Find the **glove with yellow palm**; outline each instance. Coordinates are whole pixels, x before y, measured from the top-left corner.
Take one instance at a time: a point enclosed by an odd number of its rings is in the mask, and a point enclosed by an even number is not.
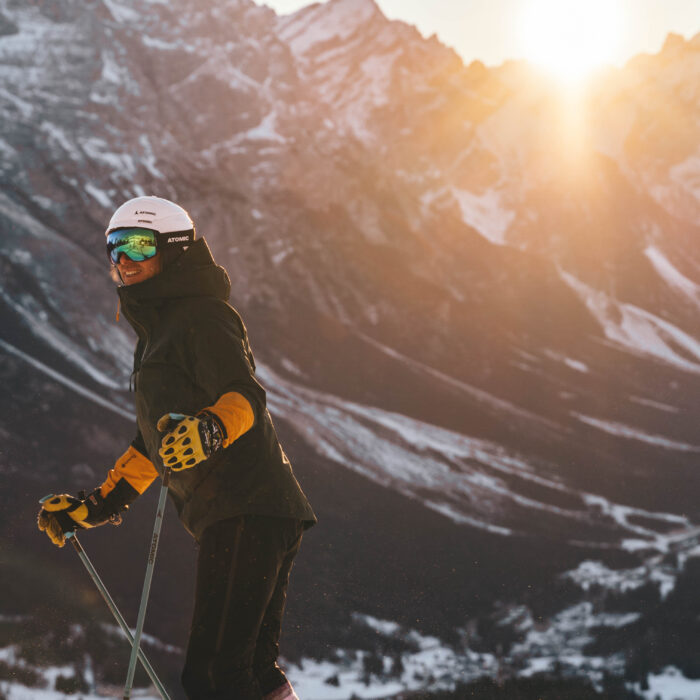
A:
[[[222,449],[226,435],[225,429],[217,416],[207,411],[203,411],[194,416],[189,416],[177,413],[169,413],[162,416],[157,423],[157,429],[161,432],[166,432],[162,439],[159,454],[163,461],[164,466],[169,467],[174,471],[179,471],[193,467],[205,460],[217,451]]]
[[[78,529],[86,529],[99,526],[109,522],[118,525],[121,521],[120,516],[109,512],[105,505],[105,500],[97,489],[86,497],[84,492],[79,493],[79,498],[66,494],[56,495],[51,494],[40,500],[42,507],[38,515],[37,522],[40,531],[45,531],[47,535],[56,546],[63,547],[65,543],[65,535]]]

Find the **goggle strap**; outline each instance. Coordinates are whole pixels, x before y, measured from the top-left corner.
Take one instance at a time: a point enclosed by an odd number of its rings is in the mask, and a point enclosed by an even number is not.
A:
[[[194,229],[190,229],[186,230],[166,233],[156,233],[157,247],[159,248],[175,246],[186,246],[192,244],[194,241]]]

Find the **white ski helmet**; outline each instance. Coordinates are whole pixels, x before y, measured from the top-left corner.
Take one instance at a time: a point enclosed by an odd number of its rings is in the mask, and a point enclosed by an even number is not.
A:
[[[155,196],[141,196],[129,200],[120,206],[114,213],[109,222],[105,235],[116,229],[134,227],[141,227],[150,229],[162,234],[167,233],[180,233],[191,232],[190,242],[195,236],[195,227],[191,218],[185,209],[169,200]]]

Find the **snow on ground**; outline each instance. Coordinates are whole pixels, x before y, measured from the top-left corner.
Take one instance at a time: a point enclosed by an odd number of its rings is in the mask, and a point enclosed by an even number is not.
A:
[[[652,246],[648,246],[643,252],[650,261],[658,273],[670,287],[678,290],[696,304],[700,306],[700,285],[698,285],[683,275],[669,260],[663,252],[656,247]]]
[[[700,374],[700,341],[669,322],[645,310],[631,304],[618,302],[610,297],[604,292],[596,290],[582,282],[567,272],[559,270],[561,277],[576,293],[584,302],[591,313],[600,324],[606,337],[615,343],[634,353],[653,357],[686,371]]]
[[[654,408],[666,412],[674,413],[678,413],[680,411],[677,407],[666,404],[656,401],[635,396],[630,396],[630,401],[636,403]]]
[[[605,670],[612,670],[623,662],[613,657],[585,656],[584,649],[593,639],[593,628],[604,626],[611,627],[621,627],[637,620],[637,614],[596,614],[590,602],[582,602],[563,610],[545,622],[536,623],[530,616],[526,625],[529,629],[523,641],[515,644],[509,654],[510,658],[524,666],[519,675],[527,676],[546,671],[553,671],[556,667],[574,669],[579,672],[584,671],[590,678]]]
[[[231,138],[215,143],[201,152],[203,157],[213,162],[219,153],[232,154],[246,152],[247,144],[253,144],[257,147],[263,144],[279,144],[280,146],[271,146],[267,148],[258,147],[258,157],[278,152],[279,147],[287,143],[287,139],[276,130],[278,117],[277,112],[273,109],[254,127],[237,133]],[[267,171],[270,165],[264,161],[260,161],[253,170]],[[253,215],[256,220],[263,217]]]
[[[470,437],[397,414],[339,399],[331,395],[305,388],[283,379],[264,366],[257,370],[266,385],[272,389],[270,402],[275,412],[286,417],[315,449],[329,458],[407,496],[421,500],[427,506],[457,521],[506,535],[511,531],[497,522],[508,501],[539,510],[546,510],[567,517],[578,518],[581,514],[521,495],[506,479],[511,477],[543,484],[553,489],[566,490],[562,484],[538,476],[527,462],[491,442]]]
[[[31,666],[16,656],[14,647],[0,648],[0,659],[11,667],[15,667],[35,671],[39,676],[38,687],[28,687],[16,682],[0,681],[0,690],[8,700],[65,700],[67,696],[64,692],[55,690],[58,677],[71,678],[76,674],[72,666],[59,666],[39,667]],[[123,688],[115,688],[111,691],[102,687],[98,688],[93,688],[86,693],[78,693],[75,697],[85,700],[99,700],[109,697],[123,697]],[[154,694],[154,690],[135,688],[132,693],[132,697],[141,700],[160,700],[160,695]]]
[[[280,37],[289,44],[292,51],[298,55],[304,54],[317,45],[334,39],[343,40],[349,37],[361,26],[378,14],[378,9],[371,0],[335,0],[310,7],[304,8],[293,14],[280,19]]]
[[[675,575],[645,566],[636,567],[631,569],[611,569],[598,561],[587,560],[580,563],[576,569],[567,572],[563,575],[575,582],[582,590],[587,591],[593,587],[597,587],[621,593],[627,592],[641,587],[650,582],[655,582],[659,584],[660,592],[664,598],[675,584]]]
[[[6,663],[9,667],[33,672],[38,676],[37,687],[28,687],[16,682],[0,681],[0,693],[4,693],[8,700],[66,700],[66,693],[55,690],[58,677],[69,679],[75,677],[75,669],[72,665],[56,666],[37,666],[26,661],[18,652],[18,648],[14,646],[0,648],[0,661]],[[110,687],[96,683],[93,668],[93,661],[87,653],[84,658],[84,665],[83,679],[88,687],[88,691],[78,693],[74,696],[83,700],[98,700],[98,698],[123,697],[123,687]],[[133,688],[131,696],[143,700],[158,700],[161,696],[152,688]],[[144,635],[143,639],[146,644],[154,644],[158,648],[168,652],[182,654],[181,649],[163,643],[155,637]],[[103,628],[111,634],[119,635],[124,642],[123,633],[116,626],[104,624]],[[77,634],[81,633],[81,625],[74,625],[72,631]],[[126,678],[126,668],[124,668],[124,678]]]
[[[637,540],[623,540],[620,545],[629,551],[642,548],[639,544],[645,542],[645,546],[663,554],[681,548],[698,536],[700,529],[691,522],[687,517],[673,514],[654,512],[628,506],[613,503],[597,495],[583,493],[582,498],[589,508],[599,511],[601,515],[614,521],[622,529],[637,536]],[[660,532],[649,527],[638,523],[640,518],[648,523],[655,521],[659,523]],[[668,531],[670,524],[675,526],[671,532]]]
[[[0,192],[0,214],[14,224],[5,228],[0,239],[0,253],[26,269],[26,273],[38,282],[38,290],[12,293],[0,281],[0,294],[11,308],[21,316],[26,326],[49,347],[57,351],[80,372],[89,375],[93,380],[110,389],[123,389],[127,385],[133,349],[133,341],[124,328],[114,323],[112,312],[104,313],[104,306],[91,298],[78,308],[66,308],[64,296],[85,295],[79,278],[67,280],[60,273],[60,266],[47,264],[47,250],[52,250],[51,257],[74,260],[76,265],[92,266],[94,262],[79,246],[56,233]],[[52,319],[61,317],[74,329],[79,326],[83,334],[82,338],[72,337],[52,323]],[[116,312],[117,304],[116,298],[112,309]],[[61,294],[56,293],[57,286],[61,288]],[[90,350],[85,349],[86,342]]]
[[[169,644],[163,642],[158,638],[152,635],[142,632],[141,638],[143,644],[148,645],[153,648],[173,654],[183,655],[184,651],[182,648]],[[101,627],[106,633],[119,640],[125,641],[125,637],[124,633],[120,627],[116,625],[102,622]],[[135,637],[136,628],[130,628],[131,634]]]
[[[169,89],[172,93],[176,93],[182,88],[198,82],[205,76],[211,76],[224,85],[233,90],[248,94],[257,94],[262,97],[270,97],[270,90],[232,63],[230,56],[225,47],[208,45],[206,51],[201,53],[202,63],[194,70],[178,82],[172,84]]]
[[[669,173],[672,181],[678,186],[684,189],[696,199],[700,202],[700,151],[685,159],[684,161],[670,168]]]
[[[700,452],[700,447],[672,440],[659,435],[651,435],[633,427],[620,423],[598,419],[594,417],[571,411],[570,414],[585,424],[590,425],[606,433],[627,439],[635,440],[670,450],[674,450],[684,452]]]
[[[573,370],[583,373],[587,373],[590,371],[588,367],[584,362],[567,357],[549,349],[544,349],[544,355],[556,361],[561,362]]]
[[[102,61],[102,66],[101,81],[108,83],[112,83],[118,86],[129,80],[128,70],[119,64],[111,50],[103,50],[101,55]]]
[[[82,155],[76,146],[66,132],[58,126],[52,122],[45,120],[39,126],[40,131],[45,135],[51,145],[58,145],[63,149],[64,155],[79,163],[82,159]]]
[[[252,140],[271,141],[281,143],[286,143],[286,139],[276,131],[277,114],[273,109],[261,121],[257,126],[237,135],[236,141]]]
[[[49,367],[43,363],[35,359],[1,339],[0,340],[0,347],[14,356],[18,357],[61,384],[91,401],[133,422],[136,418],[135,414],[125,410]]]
[[[675,586],[678,575],[682,572],[688,559],[700,557],[700,527],[681,527],[666,534],[655,533],[655,538],[650,537],[651,530],[638,526],[630,526],[638,529],[644,538],[622,540],[621,548],[631,552],[647,553],[640,566],[624,569],[611,569],[599,561],[587,560],[580,563],[576,569],[565,572],[562,576],[574,581],[584,592],[596,587],[620,593],[639,588],[650,583],[658,587],[661,599],[665,599]],[[632,515],[628,512],[621,520]],[[655,539],[652,544],[649,539]]]
[[[496,245],[504,245],[506,241],[506,233],[515,217],[516,213],[503,207],[501,194],[495,190],[491,189],[480,195],[454,187],[452,187],[452,192],[460,207],[464,223],[473,228],[485,238]]]
[[[284,669],[302,700],[346,700],[354,696],[361,698],[384,698],[403,691],[434,691],[454,688],[456,680],[467,681],[486,675],[495,676],[498,666],[495,656],[487,653],[481,654],[468,649],[458,653],[434,637],[424,635],[414,630],[403,628],[396,623],[354,613],[353,620],[369,627],[390,639],[400,638],[409,641],[416,650],[400,654],[400,667],[396,667],[396,657],[388,655],[382,657],[383,673],[367,675],[363,664],[365,652],[345,649],[337,652],[338,660],[334,662],[305,659],[298,665],[287,664]]]
[[[109,169],[117,172],[126,179],[133,178],[136,174],[135,160],[130,153],[122,153],[118,154],[111,151],[108,143],[104,139],[95,137],[79,139],[79,142],[85,153],[89,158],[96,162],[104,164]]]
[[[84,186],[84,190],[98,202],[102,206],[106,208],[114,207],[113,201],[108,194],[91,183],[86,183]]]
[[[140,19],[140,15],[133,9],[120,3],[115,0],[104,0],[104,3],[110,11],[115,21],[119,23],[123,23],[136,22]]]
[[[638,683],[633,686],[634,690],[648,700],[698,700],[700,696],[700,679],[689,679],[683,676],[682,672],[674,667],[670,666],[665,668],[658,674],[649,674],[647,678],[649,689],[644,692]]]
[[[146,168],[150,175],[157,179],[165,180],[167,179],[164,173],[158,169],[156,165],[157,159],[154,149],[147,134],[141,134],[139,137],[139,143],[142,149],[142,154],[140,155],[139,164]]]
[[[62,357],[99,384],[113,390],[123,389],[123,384],[93,366],[88,352],[79,344],[46,322],[41,309],[31,296],[25,294],[19,302],[0,287],[0,297],[5,301],[7,305],[19,314],[33,333],[56,351],[61,353]]]
[[[544,427],[550,428],[558,435],[563,427],[543,417],[495,396],[404,355],[396,350],[377,341],[365,334],[358,331],[357,335],[365,341],[385,354],[399,361],[418,373],[427,375],[462,392],[482,405],[484,409],[502,416],[508,416],[511,421],[520,419],[523,429],[531,430]]]
[[[401,627],[399,624],[392,621],[382,620],[366,614],[354,613],[352,617],[355,620],[369,627],[384,636],[389,637],[396,635],[401,631]]]
[[[18,97],[9,91],[1,87],[0,88],[0,98],[10,103],[15,107],[22,117],[28,121],[30,121],[33,115],[33,108],[31,103]]]
[[[700,213],[700,150],[690,155],[683,161],[672,166],[668,170],[668,177],[660,180],[658,174],[647,173],[642,179],[643,184],[654,199],[671,214],[685,220],[694,225],[697,221]]]
[[[458,653],[435,637],[424,635],[412,629],[402,627],[396,623],[360,614],[353,614],[355,624],[366,626],[388,640],[404,639],[413,651],[404,651],[397,666],[397,655],[384,655],[380,657],[383,671],[367,675],[364,661],[366,653],[355,649],[338,649],[335,661],[304,659],[298,664],[282,663],[299,696],[305,700],[347,700],[354,696],[361,698],[383,698],[404,691],[451,689],[457,680],[464,680],[497,673],[497,662],[491,654],[481,654],[468,650]],[[68,667],[34,668],[43,678],[43,688],[29,688],[16,684],[0,683],[0,690],[5,692],[9,700],[64,700],[65,694],[53,690],[58,675],[73,677],[73,669]],[[95,700],[106,697],[122,697],[122,688],[99,687],[98,691],[79,695],[84,700]],[[0,650],[0,659],[11,664],[27,665],[15,658],[13,647]],[[132,697],[149,700],[156,697],[151,690],[135,690]],[[110,633],[122,635],[116,627],[105,625]],[[163,649],[174,650],[156,641]]]
[[[364,624],[388,638],[410,642],[414,650],[403,652],[397,667],[396,656],[385,655],[381,658],[383,673],[367,675],[363,661],[365,652],[348,649],[338,650],[336,662],[305,659],[298,665],[286,665],[286,670],[299,696],[305,700],[346,700],[354,695],[359,698],[383,698],[399,692],[434,691],[454,688],[455,680],[468,681],[485,676],[497,677],[503,663],[510,668],[520,668],[519,675],[528,676],[537,672],[564,668],[600,680],[604,671],[620,674],[625,666],[623,656],[593,657],[584,655],[584,647],[592,640],[594,631],[598,627],[619,628],[638,620],[638,613],[596,613],[591,602],[582,602],[565,609],[549,620],[536,622],[526,606],[506,610],[499,624],[514,625],[524,634],[523,642],[517,643],[501,661],[489,653],[478,653],[466,647],[457,652],[437,639],[400,626],[395,623],[357,614],[353,615],[355,621]]]
[[[546,512],[565,519],[604,524],[620,536],[645,542],[648,549],[665,552],[674,544],[673,535],[667,534],[669,522],[676,527],[679,539],[695,532],[687,518],[670,514],[650,512],[613,503],[598,495],[579,491],[566,486],[553,471],[550,477],[533,468],[523,457],[487,440],[478,439],[375,407],[357,404],[320,391],[310,389],[283,378],[268,367],[260,365],[257,372],[268,389],[269,404],[273,413],[288,420],[317,453],[382,485],[421,502],[427,507],[457,522],[505,535],[513,532],[511,522],[505,520],[516,505],[528,511]],[[542,486],[550,493],[557,492],[580,499],[581,509],[568,509],[531,495],[533,485]],[[659,531],[635,523],[635,517],[659,523]]]
[[[112,692],[100,690],[99,694],[85,693],[80,693],[68,696],[63,692],[57,691],[53,689],[53,682],[49,680],[49,688],[30,688],[17,684],[7,684],[0,682],[0,688],[5,694],[8,700],[66,700],[67,697],[74,697],[80,700],[103,700],[108,697],[123,698],[123,690],[115,688]],[[132,698],[140,700],[160,700],[160,695],[155,694],[151,691],[136,689],[131,694]]]
[[[146,35],[141,35],[141,40],[145,46],[163,51],[178,50],[188,52],[194,51],[194,47],[190,47],[186,42],[179,38],[173,41],[167,41],[157,37],[153,37]]]
[[[368,144],[374,143],[376,138],[372,125],[372,116],[375,109],[388,103],[388,96],[396,60],[403,55],[403,46],[391,52],[369,57],[361,64],[362,78],[351,76],[339,83],[335,80],[327,84],[334,90],[328,90],[329,101],[335,102],[340,111],[337,120],[342,123],[359,139]],[[349,82],[351,87],[346,87]]]

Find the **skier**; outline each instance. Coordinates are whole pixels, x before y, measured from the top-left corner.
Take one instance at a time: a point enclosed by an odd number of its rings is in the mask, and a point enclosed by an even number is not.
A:
[[[276,661],[289,573],[304,531],[317,520],[293,473],[266,408],[266,393],[255,377],[255,365],[244,324],[236,311],[227,303],[231,285],[225,269],[215,264],[205,240],[197,237],[190,215],[176,203],[152,195],[131,199],[116,210],[106,230],[107,251],[118,287],[121,310],[139,336],[134,357],[133,379],[137,412],[137,436],[101,485],[84,498],[63,495],[44,503],[37,522],[58,547],[65,543],[65,532],[101,525],[116,518],[162,473],[165,465],[171,467],[169,494],[183,524],[199,543],[195,604],[182,681],[190,700],[285,700],[298,698]]]

